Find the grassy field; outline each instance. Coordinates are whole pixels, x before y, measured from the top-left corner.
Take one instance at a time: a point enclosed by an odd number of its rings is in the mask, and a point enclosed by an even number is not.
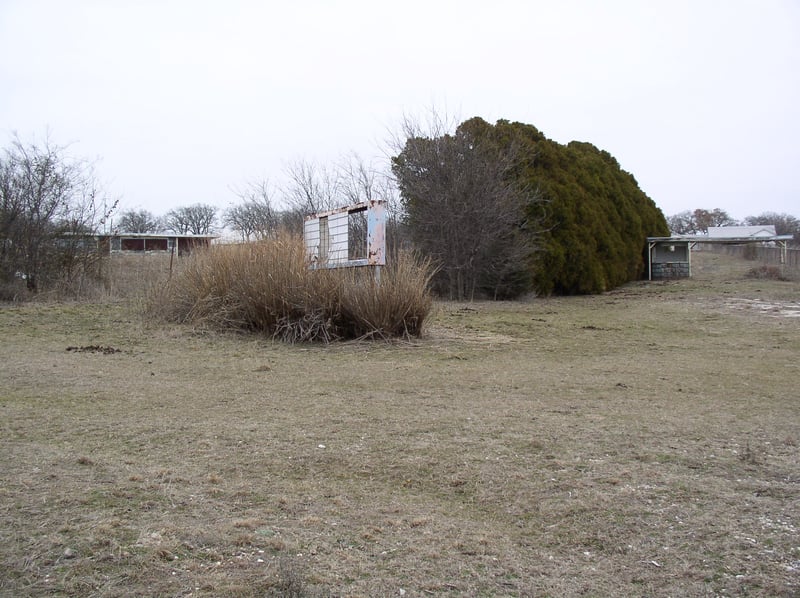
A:
[[[539,299],[518,303],[439,304],[421,341],[290,346],[251,336],[146,325],[131,303],[43,304],[0,307],[0,596],[798,596],[800,587],[800,282],[745,279],[748,263],[706,253],[695,258],[693,280],[633,284],[601,296]]]

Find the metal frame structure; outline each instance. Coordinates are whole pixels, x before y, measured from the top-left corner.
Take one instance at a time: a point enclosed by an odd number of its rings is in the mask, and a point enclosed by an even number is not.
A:
[[[385,232],[385,202],[381,200],[372,200],[308,216],[304,223],[304,241],[307,260],[311,268],[329,268],[371,266],[379,267],[386,264]],[[362,213],[366,212],[366,247],[362,247],[364,257],[356,257],[350,254],[353,241],[351,237],[351,217]]]

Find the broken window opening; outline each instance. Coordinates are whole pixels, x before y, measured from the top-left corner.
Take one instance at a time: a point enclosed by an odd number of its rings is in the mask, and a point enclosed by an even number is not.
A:
[[[367,208],[364,207],[348,212],[348,260],[360,260],[367,259],[368,255],[368,229]]]

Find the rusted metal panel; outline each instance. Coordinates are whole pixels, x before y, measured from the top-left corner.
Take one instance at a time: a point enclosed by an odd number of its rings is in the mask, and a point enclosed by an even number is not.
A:
[[[380,266],[385,265],[386,261],[385,249],[386,245],[385,236],[385,207],[383,202],[373,202],[371,208],[367,212],[367,244],[368,248],[367,257],[367,261],[369,265]]]
[[[308,216],[304,223],[304,238],[306,257],[309,264],[312,268],[326,267],[385,266],[385,202],[377,200],[352,205]],[[361,212],[366,212],[366,237],[359,240],[350,239],[351,228],[358,229],[364,234],[363,228],[351,226],[351,217],[357,215],[362,218]],[[364,247],[358,247],[362,242]]]

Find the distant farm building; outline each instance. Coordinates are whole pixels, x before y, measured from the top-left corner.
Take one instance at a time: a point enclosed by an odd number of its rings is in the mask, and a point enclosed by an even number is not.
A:
[[[713,227],[708,227],[708,237],[711,239],[734,239],[771,240],[776,237],[776,230],[774,225],[759,225],[757,226],[735,226]]]
[[[780,252],[780,264],[786,264],[787,241],[793,240],[791,235],[777,235],[773,225],[752,226],[709,227],[707,235],[691,235],[664,237],[648,237],[648,280],[682,278],[691,277],[691,253],[697,244],[720,244],[729,245],[774,244]]]
[[[172,253],[180,256],[189,254],[196,249],[208,247],[216,235],[198,235],[165,233],[161,234],[153,233],[112,233],[96,235],[97,245],[100,252],[105,254],[128,253]]]

